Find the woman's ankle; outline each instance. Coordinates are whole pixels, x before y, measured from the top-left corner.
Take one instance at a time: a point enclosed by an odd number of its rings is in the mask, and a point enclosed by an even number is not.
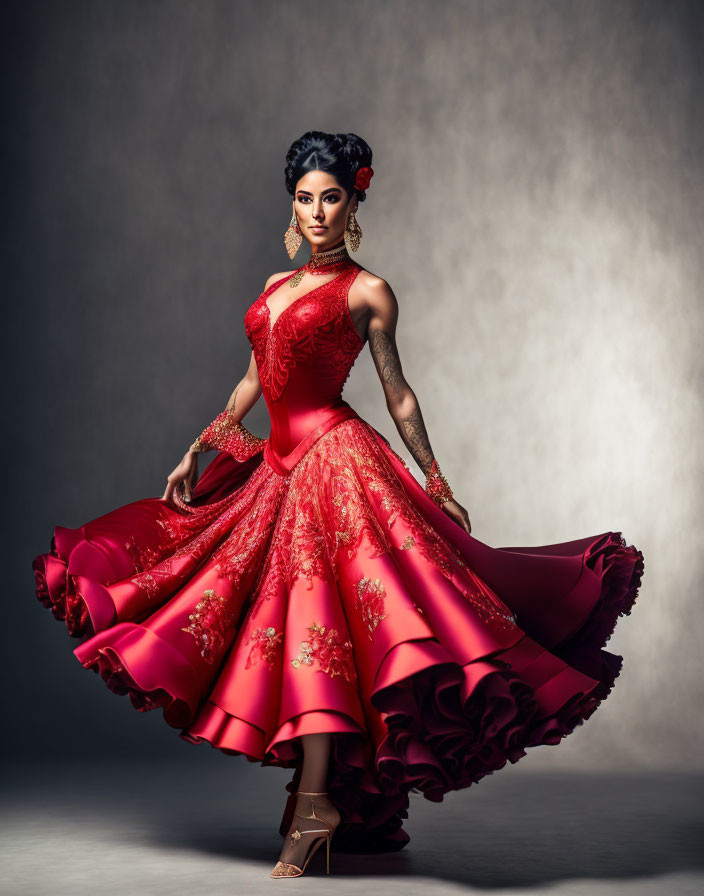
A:
[[[323,795],[308,796],[299,791],[296,802],[296,807],[295,811],[306,817],[313,817],[316,815],[335,825],[341,820],[341,816],[337,808],[327,794]]]

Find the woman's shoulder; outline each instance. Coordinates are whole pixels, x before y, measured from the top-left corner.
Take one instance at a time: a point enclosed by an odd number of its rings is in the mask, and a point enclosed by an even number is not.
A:
[[[264,287],[264,291],[268,290],[273,284],[279,280],[283,279],[292,275],[298,269],[294,269],[286,271],[280,272],[271,275],[267,280]]]
[[[360,266],[360,270],[354,281],[350,290],[350,298],[356,297],[359,302],[371,307],[381,308],[395,305],[396,299],[388,282],[383,278]]]

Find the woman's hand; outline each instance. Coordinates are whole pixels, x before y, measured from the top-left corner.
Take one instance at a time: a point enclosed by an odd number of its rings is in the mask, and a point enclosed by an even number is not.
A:
[[[443,503],[441,509],[452,519],[465,529],[468,534],[471,534],[471,523],[466,509],[453,499]]]
[[[190,502],[191,498],[191,490],[196,484],[198,471],[197,466],[197,460],[198,454],[189,450],[184,456],[181,462],[172,472],[168,477],[167,482],[168,483],[162,498],[163,500],[172,501],[174,490],[180,482],[184,482],[184,501]]]

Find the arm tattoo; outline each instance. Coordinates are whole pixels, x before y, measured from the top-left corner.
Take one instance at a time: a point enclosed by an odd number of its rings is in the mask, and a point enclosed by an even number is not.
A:
[[[405,384],[401,369],[401,364],[394,341],[387,333],[380,329],[374,329],[370,335],[370,350],[387,392],[397,390]]]
[[[231,411],[235,411],[236,405],[237,394],[240,388],[241,383],[239,383],[232,394],[227,404],[226,409]]]
[[[382,380],[387,398],[393,397],[394,393],[400,394],[402,390],[409,388],[403,375],[400,361],[395,342],[387,333],[379,328],[370,333],[370,349]],[[419,406],[416,401],[416,406],[408,416],[401,420],[396,421],[400,435],[418,465],[426,476],[429,471],[434,458]]]
[[[425,427],[419,405],[417,405],[410,414],[400,421],[400,432],[404,441],[424,475],[428,474],[434,458]]]

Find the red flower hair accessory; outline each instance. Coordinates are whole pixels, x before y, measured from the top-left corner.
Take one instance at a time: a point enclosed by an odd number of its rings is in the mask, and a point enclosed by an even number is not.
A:
[[[357,170],[354,184],[354,188],[361,191],[368,189],[371,179],[374,173],[372,166],[363,166]]]

